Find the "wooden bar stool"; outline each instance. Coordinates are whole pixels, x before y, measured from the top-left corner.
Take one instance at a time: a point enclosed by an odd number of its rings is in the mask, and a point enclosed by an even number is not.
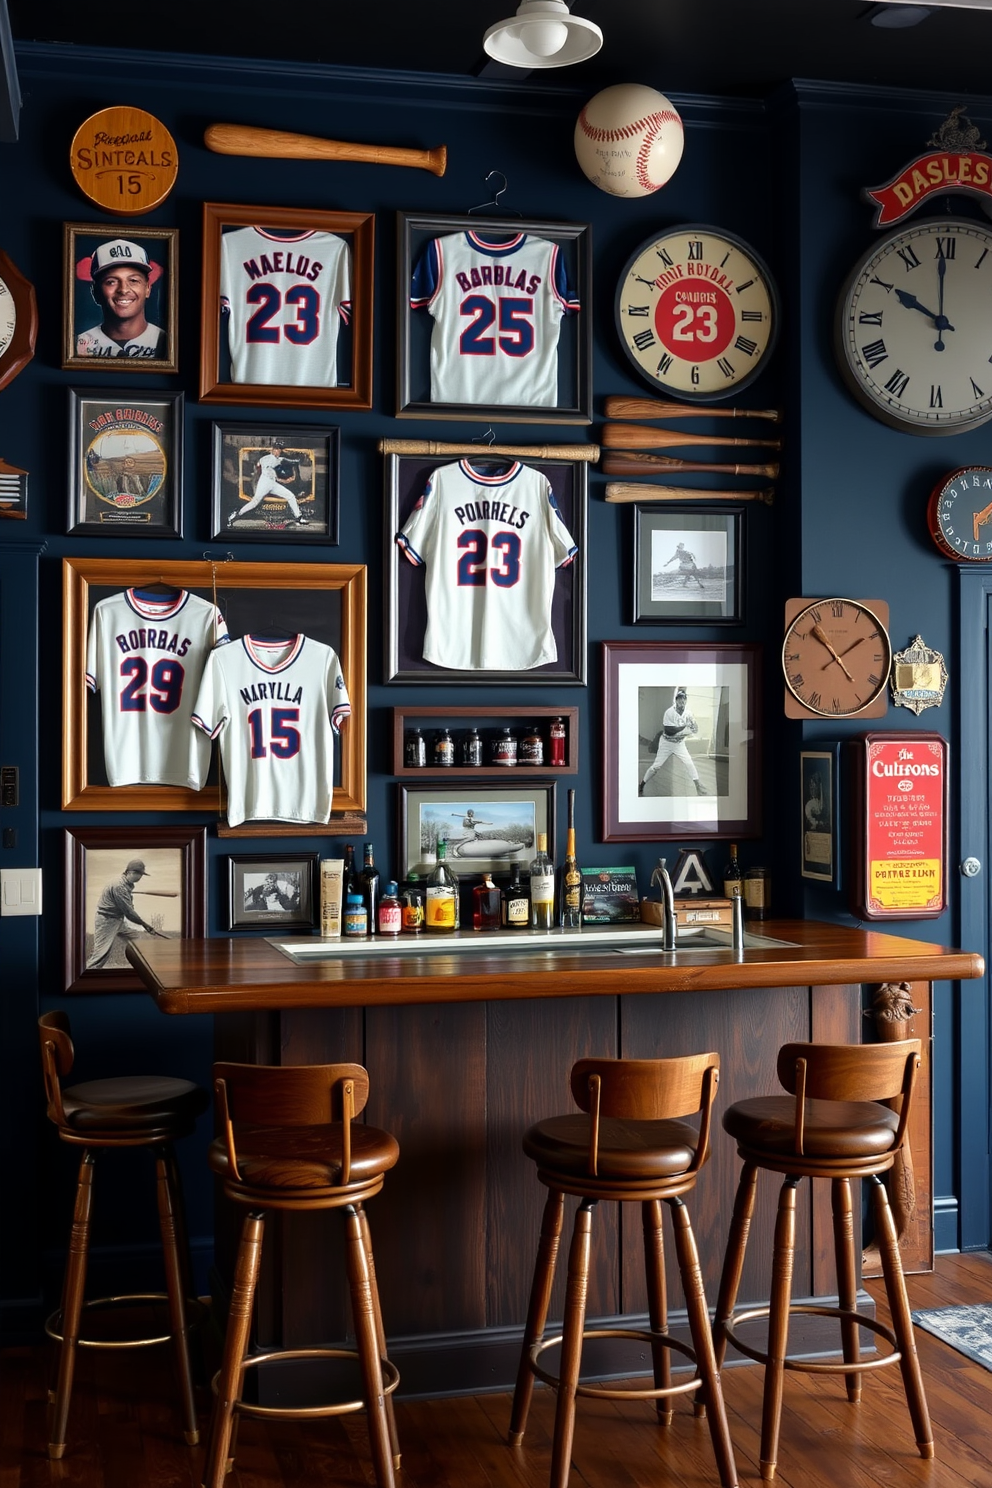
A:
[[[238,1416],[309,1418],[366,1410],[377,1488],[394,1488],[394,1468],[401,1464],[391,1396],[399,1381],[398,1370],[388,1361],[364,1201],[381,1190],[385,1172],[395,1165],[400,1149],[391,1134],[352,1120],[367,1106],[369,1075],[360,1065],[268,1066],[220,1063],[214,1065],[214,1085],[221,1133],[208,1150],[210,1166],[223,1181],[224,1194],[247,1209],[238,1250],[221,1368],[213,1381],[216,1396],[204,1478],[205,1488],[220,1488],[233,1465],[233,1436]],[[346,1265],[357,1345],[355,1350],[320,1348],[249,1351],[249,1337],[267,1210],[344,1210],[346,1238]],[[274,1359],[358,1359],[362,1373],[362,1398],[342,1403],[302,1407],[257,1405],[242,1400],[245,1370]]]
[[[524,1134],[524,1151],[538,1164],[538,1180],[549,1188],[512,1410],[508,1441],[517,1446],[523,1440],[535,1376],[557,1389],[550,1488],[567,1488],[577,1396],[654,1399],[660,1421],[670,1422],[669,1396],[699,1389],[708,1420],[722,1488],[736,1488],[737,1476],[694,1236],[683,1196],[692,1190],[708,1152],[712,1104],[719,1079],[719,1055],[711,1053],[656,1060],[582,1059],[569,1074],[572,1096],[585,1116],[563,1115],[537,1123]],[[592,1212],[599,1200],[641,1202],[651,1330],[584,1329],[591,1244]],[[635,1390],[579,1383],[582,1346],[585,1337],[641,1338],[651,1344],[654,1388]],[[668,1332],[662,1228],[662,1200],[670,1209],[693,1347],[676,1340]],[[566,1193],[580,1197],[570,1253],[562,1335],[543,1339],[554,1276]],[[675,1349],[697,1365],[695,1376],[682,1384],[671,1384],[670,1350]],[[562,1346],[559,1377],[541,1368],[540,1353],[558,1344]],[[699,1129],[679,1118],[701,1112]]]
[[[918,1039],[872,1045],[787,1044],[779,1051],[777,1075],[788,1095],[748,1099],[728,1107],[722,1121],[744,1161],[735,1206],[716,1312],[715,1333],[718,1360],[722,1363],[728,1339],[744,1355],[765,1365],[760,1466],[763,1480],[775,1478],[785,1370],[845,1374],[848,1400],[860,1401],[862,1372],[898,1362],[921,1457],[934,1456],[933,1437],[918,1359],[897,1238],[881,1174],[890,1169],[906,1138],[921,1045]],[[797,1186],[802,1177],[831,1179],[839,1307],[791,1303]],[[761,1169],[783,1174],[775,1233],[770,1306],[735,1312],[759,1173]],[[857,1284],[851,1178],[870,1180],[877,1239],[893,1327],[886,1327],[856,1310]],[[789,1317],[794,1312],[840,1318],[843,1360],[833,1362],[809,1361],[787,1356]],[[741,1341],[736,1331],[743,1323],[768,1316],[767,1350],[761,1351]],[[867,1328],[888,1341],[894,1351],[864,1361],[860,1356],[858,1328]]]
[[[173,1140],[189,1134],[210,1100],[207,1092],[190,1081],[160,1076],[130,1076],[95,1080],[63,1088],[61,1081],[73,1068],[74,1052],[68,1015],[58,1010],[38,1019],[48,1116],[63,1142],[82,1148],[61,1308],[48,1319],[45,1330],[59,1345],[54,1389],[49,1391],[48,1456],[54,1459],[63,1457],[77,1349],[144,1346],[172,1341],[178,1379],[184,1435],[189,1446],[198,1442],[188,1341],[187,1308],[200,1306],[192,1294],[191,1269],[179,1174],[172,1147]],[[156,1164],[158,1207],[167,1292],[84,1300],[96,1151],[102,1148],[150,1147]],[[80,1337],[82,1309],[168,1299],[169,1331],[159,1336],[113,1341]]]

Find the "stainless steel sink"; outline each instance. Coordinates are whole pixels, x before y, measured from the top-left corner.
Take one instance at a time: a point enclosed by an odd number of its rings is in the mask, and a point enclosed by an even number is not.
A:
[[[687,955],[710,952],[716,950],[733,951],[731,932],[710,926],[678,927],[676,935],[676,947],[674,952],[663,953],[677,958]],[[743,950],[758,950],[796,947],[798,943],[769,936],[745,929]],[[624,946],[615,948],[619,954],[645,954],[652,948],[654,955],[658,953],[657,946],[650,948],[642,946]]]

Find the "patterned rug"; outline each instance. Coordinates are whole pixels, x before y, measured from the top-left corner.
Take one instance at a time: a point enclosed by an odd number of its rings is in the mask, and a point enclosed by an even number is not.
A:
[[[915,1324],[992,1372],[992,1304],[953,1306],[944,1308],[914,1311],[912,1317]]]

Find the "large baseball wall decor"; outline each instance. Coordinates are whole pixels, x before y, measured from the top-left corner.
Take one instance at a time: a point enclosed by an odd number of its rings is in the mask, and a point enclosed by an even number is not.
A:
[[[607,87],[589,100],[579,115],[573,140],[578,163],[589,180],[603,191],[616,196],[632,198],[649,195],[668,183],[677,168],[683,153],[684,136],[682,120],[670,100],[663,94],[644,85],[626,84]]]

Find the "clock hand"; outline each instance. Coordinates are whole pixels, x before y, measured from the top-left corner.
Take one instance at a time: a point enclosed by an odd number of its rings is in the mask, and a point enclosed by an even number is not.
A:
[[[938,306],[938,314],[936,322],[938,336],[934,346],[935,350],[942,351],[946,348],[943,339],[943,330],[949,327],[943,314],[946,261],[942,254],[938,258],[938,287],[939,291]]]
[[[834,648],[825,632],[820,625],[814,624],[809,633],[830,652],[832,658],[842,669],[849,681],[854,682],[854,678],[844,665],[840,656]]]
[[[837,657],[838,661],[863,642],[868,637],[860,636]],[[829,665],[834,664],[832,660],[824,664],[820,669],[826,669]]]
[[[900,302],[904,307],[918,310],[933,321],[938,329],[954,330],[954,328],[943,315],[938,315],[920,303],[916,296],[896,288],[895,293]]]

